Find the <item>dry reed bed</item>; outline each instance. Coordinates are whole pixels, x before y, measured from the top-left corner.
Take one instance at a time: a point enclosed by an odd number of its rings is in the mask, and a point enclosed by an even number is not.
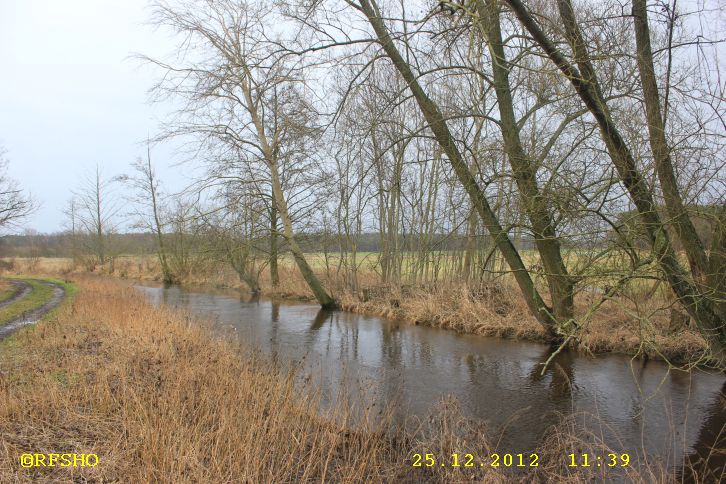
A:
[[[496,290],[472,294],[465,285],[453,283],[442,287],[424,290],[412,290],[402,293],[396,290],[382,291],[364,303],[355,294],[343,293],[340,297],[342,307],[350,311],[402,320],[412,324],[450,329],[463,333],[538,341],[546,341],[546,336],[541,326],[531,315],[523,301],[518,296],[518,290],[504,281]],[[650,316],[638,319],[624,301],[607,301],[597,313],[583,325],[570,347],[590,353],[602,353],[611,352],[665,359],[677,365],[698,362],[707,352],[707,345],[703,337],[693,328],[684,327],[674,330],[670,326],[668,309],[662,308],[662,301],[642,301],[639,309]],[[581,300],[576,303],[576,313],[584,316],[589,306]]]
[[[83,276],[76,281],[81,289],[73,302],[62,307],[50,320],[20,333],[0,347],[0,471],[0,482],[391,482],[514,482],[580,482],[607,477],[606,469],[569,469],[561,464],[568,452],[607,451],[596,439],[582,437],[571,425],[552,429],[540,452],[542,465],[521,476],[506,474],[502,468],[411,468],[413,452],[448,456],[453,453],[485,456],[496,450],[482,423],[464,420],[453,402],[444,401],[415,433],[392,432],[386,418],[370,419],[361,404],[340,396],[333,408],[322,408],[313,388],[301,386],[293,370],[273,366],[262,356],[254,357],[230,343],[210,337],[203,324],[178,311],[154,307],[121,282]],[[92,468],[20,468],[18,457],[24,452],[53,453],[97,453],[100,465]],[[664,468],[651,463],[625,470],[627,478],[634,482],[672,482],[673,476]]]

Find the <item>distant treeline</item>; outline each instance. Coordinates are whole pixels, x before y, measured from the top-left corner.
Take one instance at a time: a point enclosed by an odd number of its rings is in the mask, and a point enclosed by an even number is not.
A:
[[[92,245],[93,236],[86,234],[73,235],[65,233],[44,234],[36,233],[17,235],[7,235],[0,237],[0,257],[70,257],[81,255],[88,255],[93,252],[87,248]],[[106,235],[107,245],[117,255],[136,255],[153,254],[156,250],[155,233],[117,233]],[[313,233],[300,235],[300,244],[304,251],[309,253],[324,252],[337,252],[339,248],[337,236],[330,234]],[[430,242],[430,250],[463,250],[466,245],[466,237],[462,235],[436,234]],[[380,233],[366,233],[354,237],[358,252],[380,252],[382,242]],[[534,247],[533,238],[524,236],[516,242],[520,249],[528,250]],[[414,234],[402,234],[401,239],[404,247],[410,243],[414,247],[418,246],[418,236]],[[196,239],[195,247],[201,251],[205,251],[205,234],[190,234],[191,239]],[[284,242],[281,247],[284,251]]]
[[[77,234],[73,236],[67,232],[53,234],[29,233],[18,235],[7,235],[0,237],[0,257],[68,257],[91,254],[94,236],[90,234]],[[117,254],[141,255],[156,253],[156,235],[151,233],[137,233],[112,233],[105,236],[112,251]],[[710,206],[690,207],[691,215],[698,234],[707,249],[711,248],[714,237],[715,207]],[[334,234],[316,233],[300,233],[300,244],[305,252],[336,252],[340,249],[338,237]],[[428,242],[432,251],[462,250],[466,248],[467,238],[464,234],[435,234]],[[358,252],[380,252],[385,242],[378,232],[350,236],[355,240]],[[636,214],[632,212],[625,212],[618,218],[622,230],[634,236],[637,245],[643,247],[647,246],[640,232]],[[582,249],[600,247],[605,244],[606,240],[590,240],[586,246],[581,242],[563,240],[563,248]],[[515,244],[519,250],[531,250],[535,248],[534,238],[525,234],[514,239]],[[419,234],[400,234],[402,247],[420,247]],[[196,239],[196,247],[200,250],[204,250],[206,235],[201,233],[188,234],[191,239]],[[676,241],[676,250],[682,250],[680,244]],[[612,230],[608,235],[610,239],[615,236]],[[263,240],[260,245],[265,245]]]

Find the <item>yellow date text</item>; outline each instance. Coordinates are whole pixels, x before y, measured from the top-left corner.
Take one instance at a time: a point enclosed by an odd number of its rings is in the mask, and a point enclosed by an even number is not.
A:
[[[437,456],[431,453],[414,453],[411,458],[411,466],[414,467],[516,467],[539,467],[539,456],[534,453],[496,453],[486,456],[478,456],[468,453],[464,454],[454,453],[447,456]]]

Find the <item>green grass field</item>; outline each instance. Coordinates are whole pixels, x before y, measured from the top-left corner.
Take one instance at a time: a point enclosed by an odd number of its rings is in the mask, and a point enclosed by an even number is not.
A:
[[[596,273],[605,274],[627,269],[629,260],[624,252],[610,252],[603,256],[596,251],[592,251],[577,249],[563,250],[563,257],[569,271],[574,274],[592,274]],[[430,264],[436,264],[441,272],[452,271],[463,257],[463,251],[431,251],[425,255]],[[381,253],[375,252],[357,252],[356,257],[356,263],[359,271],[368,271],[381,272],[380,261]],[[413,272],[420,260],[420,254],[415,252],[404,252],[400,254],[402,274],[408,274]],[[309,264],[316,270],[326,270],[326,255],[321,252],[304,254]],[[539,256],[536,250],[519,250],[520,254],[526,266],[530,267],[538,265],[540,261]],[[327,256],[327,267],[333,269],[338,266],[341,256],[336,252],[329,252]],[[279,259],[282,264],[294,265],[294,260],[290,254],[285,254]],[[645,251],[639,256],[646,257]]]
[[[14,296],[17,291],[16,287],[6,282],[5,282],[0,291],[0,303],[4,302]]]

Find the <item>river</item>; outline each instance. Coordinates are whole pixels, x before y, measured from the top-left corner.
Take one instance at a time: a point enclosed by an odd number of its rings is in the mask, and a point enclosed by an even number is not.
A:
[[[334,395],[343,382],[348,389],[363,389],[369,404],[392,404],[395,420],[405,421],[410,416],[426,417],[446,395],[455,398],[466,417],[485,420],[500,449],[510,452],[528,452],[537,446],[548,428],[564,416],[575,415],[577,423],[604,438],[613,449],[661,460],[669,466],[678,466],[686,455],[694,455],[711,445],[726,421],[722,400],[726,379],[723,374],[701,370],[686,371],[674,370],[661,361],[631,360],[628,356],[609,354],[592,357],[566,350],[558,355],[543,376],[541,366],[552,350],[544,344],[468,335],[348,312],[320,310],[317,305],[253,300],[230,291],[188,290],[177,287],[136,286],[156,304],[166,304],[216,319],[222,327],[232,329],[243,342],[280,360],[302,362],[303,370],[319,384],[324,395]]]

